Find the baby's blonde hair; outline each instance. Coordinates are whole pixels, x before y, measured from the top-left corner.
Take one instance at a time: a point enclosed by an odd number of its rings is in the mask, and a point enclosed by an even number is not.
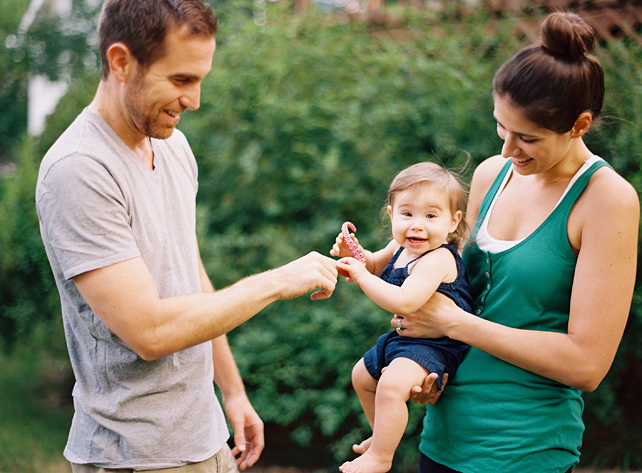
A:
[[[448,243],[458,246],[466,239],[469,231],[468,227],[463,216],[465,209],[467,197],[467,190],[463,180],[459,175],[432,162],[422,162],[413,165],[405,169],[395,176],[388,190],[388,205],[392,207],[394,203],[394,198],[396,194],[417,184],[424,183],[435,186],[447,192],[450,198],[450,210],[453,215],[458,211],[462,211],[462,217],[456,230],[448,236]]]

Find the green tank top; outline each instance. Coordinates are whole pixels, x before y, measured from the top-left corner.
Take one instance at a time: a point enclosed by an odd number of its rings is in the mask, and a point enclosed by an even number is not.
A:
[[[562,473],[578,463],[584,425],[582,420],[583,404],[580,391],[516,367],[472,347],[436,406],[427,406],[420,446],[421,452],[438,463],[464,473]],[[483,252],[474,242],[475,236],[503,179],[510,168],[510,161],[506,164],[483,200],[471,240],[464,250],[463,258],[467,268],[476,315],[492,321],[515,328],[567,333],[571,293],[576,259],[567,237],[567,221],[570,210],[596,170],[607,164],[600,159],[579,177],[549,216],[532,234],[511,248],[498,253]]]

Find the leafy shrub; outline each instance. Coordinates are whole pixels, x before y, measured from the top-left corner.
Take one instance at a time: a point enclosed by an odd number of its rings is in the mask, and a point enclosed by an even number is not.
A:
[[[36,330],[36,326],[52,328],[59,327],[60,312],[57,291],[40,237],[35,206],[35,185],[38,165],[34,158],[33,148],[28,140],[23,140],[18,149],[18,166],[14,175],[2,178],[0,182],[0,247],[2,251],[0,255],[0,346],[10,350],[15,342],[36,341],[42,342],[43,330]],[[57,346],[65,350],[61,343]]]

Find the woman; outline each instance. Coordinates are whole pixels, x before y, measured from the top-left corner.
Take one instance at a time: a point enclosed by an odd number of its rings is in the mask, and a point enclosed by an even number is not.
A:
[[[493,83],[494,111],[499,136],[504,140],[501,155],[489,158],[477,168],[472,179],[467,218],[474,231],[463,252],[474,300],[474,314],[466,313],[443,297],[433,299],[427,308],[402,320],[403,335],[417,337],[439,328],[443,335],[472,345],[469,353],[438,402],[428,407],[421,439],[420,473],[450,472],[477,473],[517,473],[568,472],[578,463],[583,429],[581,391],[595,390],[610,368],[625,327],[632,298],[636,268],[640,200],[632,187],[586,147],[583,137],[599,114],[604,96],[603,68],[590,53],[595,43],[595,33],[577,15],[558,12],[548,16],[542,24],[541,43],[527,47],[499,68]],[[391,323],[394,328],[401,324],[396,316]]]

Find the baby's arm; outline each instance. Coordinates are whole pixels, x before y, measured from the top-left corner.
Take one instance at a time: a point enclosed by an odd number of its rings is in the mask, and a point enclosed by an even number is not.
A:
[[[416,312],[429,300],[442,282],[452,282],[456,277],[456,264],[452,254],[447,248],[440,248],[426,255],[419,260],[409,276],[401,287],[388,283],[371,273],[365,270],[364,266],[353,258],[348,258],[338,261],[337,269],[342,269],[350,274],[350,281],[360,286],[364,293],[378,305],[388,311],[403,316]]]
[[[366,260],[366,269],[371,273],[378,276],[399,247],[394,240],[393,240],[384,248],[374,253],[363,248],[359,243],[354,234],[351,234],[357,244],[363,252]],[[353,255],[344,241],[343,234],[339,233],[330,252],[330,256],[341,257],[350,257]]]

